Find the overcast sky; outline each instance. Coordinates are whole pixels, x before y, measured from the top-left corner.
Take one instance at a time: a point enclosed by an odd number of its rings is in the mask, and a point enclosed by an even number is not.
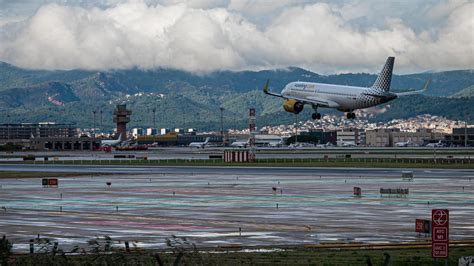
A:
[[[388,56],[396,56],[395,72],[399,73],[474,68],[474,0],[405,0],[391,1],[369,0],[344,0],[322,1],[300,0],[137,0],[0,0],[0,60],[22,67],[42,69],[92,69],[96,70],[119,69],[135,67],[146,69],[161,67],[173,68],[202,73],[218,70],[251,70],[281,68],[292,66],[302,67],[320,73],[363,72],[378,72]]]

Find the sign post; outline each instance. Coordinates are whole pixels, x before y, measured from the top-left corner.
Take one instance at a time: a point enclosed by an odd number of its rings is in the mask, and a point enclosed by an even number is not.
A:
[[[432,256],[434,259],[439,258],[445,258],[447,264],[448,257],[449,253],[449,210],[445,209],[432,209]]]

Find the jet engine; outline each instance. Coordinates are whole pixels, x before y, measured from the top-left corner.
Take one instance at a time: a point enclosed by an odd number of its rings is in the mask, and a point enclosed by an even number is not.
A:
[[[304,104],[296,100],[290,99],[286,100],[285,99],[283,106],[285,110],[285,111],[296,114],[300,113],[303,109],[304,108]]]

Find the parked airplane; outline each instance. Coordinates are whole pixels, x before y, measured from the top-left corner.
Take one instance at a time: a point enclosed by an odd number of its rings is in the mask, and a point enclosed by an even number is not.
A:
[[[336,142],[338,147],[355,147],[358,145],[353,142],[346,142],[342,140],[339,140]]]
[[[189,145],[189,147],[193,148],[194,147],[200,149],[198,148],[204,149],[207,145],[208,147],[208,145],[210,138],[211,137],[207,137],[204,142],[191,142]]]
[[[246,141],[236,141],[232,143],[231,142],[231,147],[246,148],[248,145],[249,147],[250,139]]]
[[[435,143],[429,143],[425,146],[428,147],[444,147],[447,145],[441,142],[443,141],[439,140],[439,142]]]
[[[101,142],[101,146],[104,147],[115,147],[119,145],[123,142],[122,138],[122,134],[120,134],[116,140],[102,140]]]
[[[317,144],[316,147],[319,148],[323,148],[334,147],[334,144],[330,142],[325,143],[327,144]]]
[[[315,147],[315,145],[311,143],[301,142],[297,142],[299,143],[293,143],[289,145],[288,144],[288,148],[296,149],[301,148],[310,148]]]
[[[423,89],[419,90],[397,93],[390,92],[390,86],[395,57],[388,57],[388,58],[381,72],[378,76],[374,84],[370,87],[359,87],[307,82],[292,82],[286,85],[280,94],[268,91],[269,80],[265,83],[264,93],[269,95],[283,98],[284,102],[283,106],[285,111],[296,114],[300,113],[303,109],[305,104],[311,105],[314,111],[312,115],[312,119],[321,119],[321,114],[317,112],[318,107],[329,108],[334,108],[343,112],[347,112],[347,119],[355,119],[355,115],[354,110],[367,108],[391,101],[400,96],[419,94],[426,90],[429,84],[430,80],[427,81]]]
[[[410,140],[409,140],[405,142],[398,142],[393,145],[396,147],[415,147],[419,145],[415,143],[414,143]]]

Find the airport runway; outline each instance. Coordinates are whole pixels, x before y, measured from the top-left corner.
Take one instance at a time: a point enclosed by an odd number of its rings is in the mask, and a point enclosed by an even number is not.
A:
[[[474,154],[471,149],[461,149],[441,148],[435,149],[419,148],[415,149],[405,148],[375,148],[359,147],[357,148],[330,148],[326,149],[304,148],[295,150],[286,148],[259,148],[256,155],[258,159],[272,159],[276,158],[313,159],[332,158],[336,158],[351,154],[351,158],[396,158],[400,159],[405,158],[421,158],[430,159],[435,157],[439,159],[451,158],[458,159],[472,158]],[[8,162],[23,161],[22,156],[32,154],[40,161],[49,156],[49,160],[56,159],[60,161],[65,160],[118,160],[113,156],[119,154],[133,155],[141,157],[146,157],[151,160],[165,160],[182,159],[205,160],[209,159],[209,155],[222,155],[225,148],[220,147],[216,147],[204,149],[192,149],[188,147],[159,147],[161,148],[151,149],[144,151],[113,151],[112,153],[85,151],[35,151],[8,153],[4,152],[0,152],[0,162]]]
[[[401,179],[400,170],[380,169],[244,168],[228,167],[222,168],[200,167],[125,167],[1,165],[0,170],[72,171],[121,173],[104,176],[96,176],[92,174],[82,177],[59,178],[59,188],[42,188],[41,178],[0,179],[0,205],[6,207],[6,211],[0,210],[0,235],[5,234],[15,243],[14,250],[27,252],[29,239],[39,236],[60,242],[60,247],[67,250],[76,245],[84,246],[87,240],[100,236],[109,236],[116,240],[135,242],[140,247],[165,248],[165,239],[173,235],[186,237],[200,247],[213,247],[229,244],[239,244],[247,246],[272,246],[344,242],[349,243],[360,242],[377,243],[425,240],[414,232],[416,218],[430,219],[431,208],[449,208],[451,217],[450,233],[451,239],[472,239],[474,235],[474,177],[471,182],[467,177],[473,175],[472,171],[452,170],[415,170],[415,179],[411,182]],[[410,194],[406,197],[395,198],[381,197],[378,190],[382,188],[409,188]],[[352,195],[353,186],[361,186],[363,196],[359,198]]]
[[[226,174],[269,175],[293,176],[296,175],[310,175],[314,176],[327,175],[342,175],[348,177],[370,176],[377,177],[400,177],[402,172],[407,170],[412,171],[415,177],[436,178],[470,178],[474,179],[474,170],[470,169],[405,169],[383,168],[340,168],[318,167],[231,167],[227,166],[223,167],[217,166],[215,167],[209,166],[113,166],[77,165],[69,165],[15,164],[0,164],[0,171],[46,172],[66,172],[83,173],[87,174],[91,173],[120,174]]]

